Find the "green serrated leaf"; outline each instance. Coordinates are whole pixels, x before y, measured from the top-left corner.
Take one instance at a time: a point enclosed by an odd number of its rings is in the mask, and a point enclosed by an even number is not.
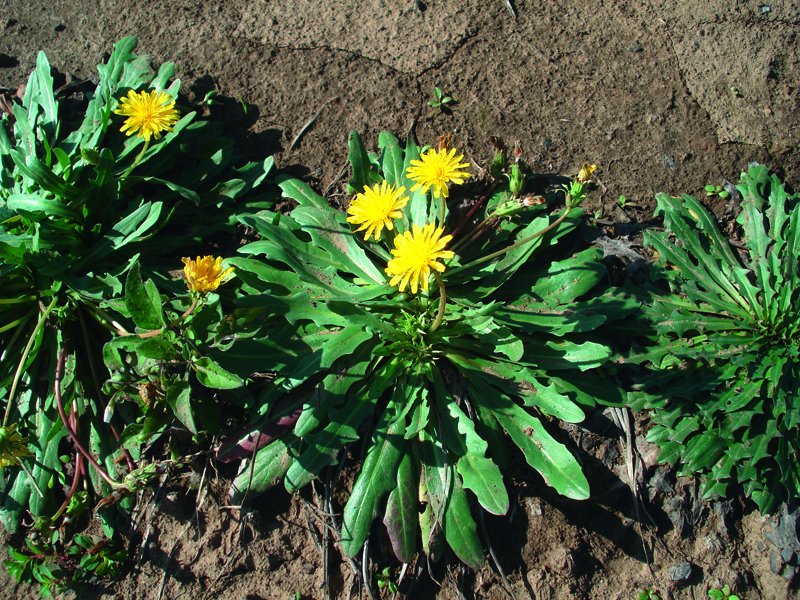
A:
[[[403,216],[404,230],[411,230],[414,224],[423,227],[428,223],[429,207],[428,193],[422,194],[420,190],[410,191],[414,186],[416,182],[407,178],[406,174],[409,167],[413,166],[411,160],[420,160],[420,149],[416,145],[411,138],[407,138],[402,170],[403,173],[402,184],[408,191],[409,201],[403,212]]]
[[[507,513],[509,506],[509,498],[499,469],[495,463],[485,455],[488,447],[487,442],[477,434],[474,424],[452,399],[446,389],[438,370],[434,369],[432,371],[441,426],[446,435],[444,439],[449,450],[457,456],[456,469],[463,479],[463,486],[473,492],[484,509],[493,514],[501,515]]]
[[[157,223],[161,214],[162,202],[151,203],[147,201],[125,217],[111,228],[78,262],[74,267],[76,271],[83,269],[87,265],[105,256],[111,252],[126,245],[148,231]]]
[[[177,381],[168,388],[165,399],[167,403],[172,408],[173,412],[180,422],[194,435],[198,435],[198,429],[196,425],[191,405],[191,387],[188,382],[181,381]]]
[[[332,211],[329,207],[325,210],[314,208],[299,207],[292,212],[292,218],[303,227],[306,232],[310,235],[316,247],[326,250],[331,257],[340,265],[340,269],[362,278],[366,281],[382,285],[386,280],[385,274],[378,270],[372,261],[359,244],[343,214]]]
[[[345,444],[358,439],[357,428],[361,423],[373,410],[378,398],[391,383],[402,364],[398,359],[386,363],[371,376],[369,387],[358,396],[349,398],[349,402],[340,408],[331,412],[329,416],[330,422],[322,431],[305,437],[309,447],[290,468],[285,479],[285,484],[288,491],[293,492],[310,482],[325,466],[335,463],[337,455]]]
[[[127,310],[137,327],[147,330],[156,330],[164,325],[163,313],[160,296],[152,280],[143,283],[140,274],[140,266],[137,261],[128,273],[125,288],[125,306]]]
[[[403,151],[399,144],[398,140],[391,132],[385,131],[379,135],[378,142],[378,146],[381,151],[380,160],[380,164],[383,175],[388,184],[400,187],[405,187],[404,178]]]
[[[589,485],[576,459],[564,445],[556,441],[545,429],[539,419],[530,414],[509,398],[500,396],[494,389],[487,386],[482,377],[473,371],[465,371],[471,383],[471,394],[483,404],[490,408],[493,415],[524,454],[528,463],[542,475],[546,483],[563,495],[575,499],[585,499],[589,497]]]
[[[10,209],[24,214],[29,213],[42,213],[47,216],[67,218],[77,222],[81,220],[79,214],[61,201],[57,199],[47,198],[37,195],[31,194],[18,194],[10,194],[7,199],[6,206]]]

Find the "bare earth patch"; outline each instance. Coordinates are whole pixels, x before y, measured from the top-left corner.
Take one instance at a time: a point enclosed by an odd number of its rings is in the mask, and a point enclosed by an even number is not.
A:
[[[537,173],[573,175],[585,161],[598,164],[597,186],[586,208],[620,244],[636,248],[642,237],[620,235],[620,223],[654,224],[655,192],[704,196],[704,185],[734,181],[751,160],[768,165],[792,186],[798,186],[800,95],[797,36],[800,10],[792,1],[708,0],[697,4],[648,0],[577,0],[570,2],[514,1],[515,20],[501,0],[432,0],[425,2],[374,0],[74,0],[70,2],[0,0],[0,85],[16,93],[34,67],[37,51],[44,50],[63,84],[92,78],[103,55],[122,36],[137,35],[139,52],[151,55],[155,64],[174,60],[184,96],[193,103],[215,88],[223,98],[209,116],[224,122],[244,160],[275,155],[277,166],[303,177],[335,203],[343,199],[348,132],[356,129],[373,148],[383,129],[432,144],[445,133],[475,166],[486,164],[494,154],[489,135],[520,144],[528,163]],[[653,449],[642,441],[646,419],[637,421],[637,439],[644,462],[645,505],[638,511],[632,499],[621,433],[600,410],[585,423],[565,429],[584,462],[594,495],[581,503],[558,497],[517,457],[508,473],[513,509],[504,517],[485,516],[486,534],[517,598],[627,600],[652,587],[675,599],[706,598],[708,588],[731,584],[748,600],[797,598],[799,593],[769,567],[774,548],[763,534],[776,525],[739,499],[709,502],[699,498],[697,481],[675,477],[654,463]],[[197,474],[175,473],[141,497],[131,540],[132,561],[124,576],[102,588],[80,591],[78,598],[230,600],[367,597],[351,567],[333,546],[320,514],[321,483],[292,498],[279,488],[258,499],[245,511],[226,507],[227,475],[209,470],[198,499]],[[418,571],[411,598],[508,598],[503,579],[488,556],[483,570],[473,573],[448,553],[439,563],[427,565],[423,557],[407,571],[404,593]],[[374,594],[379,595],[373,574],[385,567],[399,568],[377,523],[370,541]],[[35,598],[37,590],[11,582],[4,571],[0,575],[0,598]],[[445,112],[427,106],[436,85],[458,102]],[[728,202],[708,200],[717,216],[724,216]],[[616,201],[622,193],[635,205],[621,208]],[[352,483],[344,471],[337,493]]]

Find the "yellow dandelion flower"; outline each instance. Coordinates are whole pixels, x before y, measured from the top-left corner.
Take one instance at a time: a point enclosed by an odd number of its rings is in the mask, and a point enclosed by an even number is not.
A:
[[[447,243],[452,239],[452,235],[441,236],[444,231],[442,227],[434,229],[434,224],[430,223],[421,228],[417,224],[413,225],[413,232],[408,231],[395,237],[394,242],[395,248],[390,252],[396,257],[389,261],[385,272],[392,277],[390,285],[399,285],[399,291],[403,293],[410,282],[411,293],[416,294],[420,281],[423,291],[428,291],[428,280],[433,269],[440,273],[445,270],[445,266],[436,259],[451,259],[455,252],[443,250]]]
[[[590,165],[585,162],[577,177],[577,183],[585,183],[591,180],[592,174],[597,169],[597,165]]]
[[[160,139],[162,130],[171,132],[180,115],[178,110],[174,108],[175,102],[169,94],[154,90],[148,93],[144,91],[139,93],[131,90],[126,97],[121,98],[119,107],[113,112],[128,117],[120,130],[129,136],[137,132],[139,137],[143,137],[147,143],[152,135],[156,139]]]
[[[22,437],[16,432],[17,424],[13,424],[6,427],[0,427],[0,468],[19,464],[19,458],[33,455],[25,445],[29,438]]]
[[[434,198],[449,197],[448,183],[462,184],[470,174],[460,170],[469,166],[469,164],[459,162],[464,158],[463,154],[455,157],[456,149],[438,151],[431,148],[421,156],[421,160],[410,160],[411,166],[406,171],[406,176],[417,183],[410,189],[411,193],[421,188],[421,193],[425,194],[432,186]]]
[[[222,265],[222,257],[206,256],[202,258],[198,256],[195,261],[185,257],[180,260],[185,264],[184,271],[188,286],[190,290],[204,293],[215,290],[222,284],[228,282],[233,275],[234,267],[229,267],[223,270]]]
[[[409,200],[407,196],[403,196],[406,190],[402,187],[389,186],[385,179],[381,185],[375,184],[371,190],[368,186],[364,186],[364,192],[359,194],[351,203],[347,211],[351,216],[347,218],[347,222],[361,225],[356,231],[367,230],[364,238],[365,242],[374,233],[374,240],[378,241],[384,228],[391,231],[393,227],[392,219],[398,219],[402,217],[401,209],[405,207]]]

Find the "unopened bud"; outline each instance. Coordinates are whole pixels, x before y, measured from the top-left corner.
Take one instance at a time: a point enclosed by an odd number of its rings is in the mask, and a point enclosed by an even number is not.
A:
[[[501,180],[508,165],[508,159],[504,149],[496,152],[496,153],[489,169],[492,176],[495,180]]]
[[[515,197],[519,197],[524,187],[527,178],[522,173],[518,164],[514,163],[511,167],[511,173],[509,177],[509,187],[511,194]]]

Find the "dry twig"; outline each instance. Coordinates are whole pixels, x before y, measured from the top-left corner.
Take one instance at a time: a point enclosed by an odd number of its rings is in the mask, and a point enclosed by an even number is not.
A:
[[[299,141],[304,134],[316,120],[321,114],[327,105],[334,101],[338,99],[338,96],[330,99],[326,102],[320,108],[302,128],[295,137],[289,146],[288,151],[291,151]]]
[[[495,552],[491,543],[485,523],[483,512],[483,510],[479,508],[478,513],[482,532],[486,541],[490,555],[505,585],[505,588],[513,600],[518,600],[504,571]]]

